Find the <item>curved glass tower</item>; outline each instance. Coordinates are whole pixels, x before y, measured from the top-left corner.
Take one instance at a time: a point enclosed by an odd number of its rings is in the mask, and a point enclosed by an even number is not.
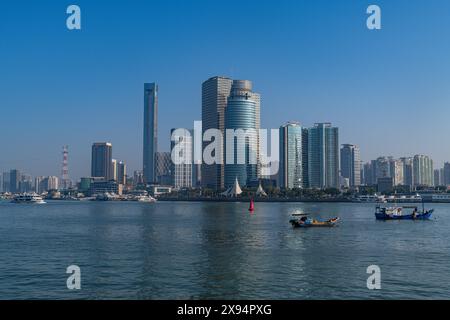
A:
[[[301,125],[297,123],[288,123],[280,128],[280,168],[279,173],[280,187],[290,189],[303,187],[303,176],[302,178],[303,170],[303,160],[302,139],[303,131]]]
[[[257,119],[259,104],[259,95],[252,92],[252,83],[247,80],[234,80],[225,112],[225,162],[224,183],[227,188],[233,186],[236,178],[241,186],[249,185],[250,182],[257,180],[258,139],[257,130],[259,124]]]

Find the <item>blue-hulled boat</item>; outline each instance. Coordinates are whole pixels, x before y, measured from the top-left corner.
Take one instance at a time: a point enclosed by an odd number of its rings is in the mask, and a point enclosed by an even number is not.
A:
[[[420,213],[417,207],[383,207],[377,206],[376,209],[375,216],[377,220],[427,220],[431,219],[434,209],[427,210],[423,209]],[[412,213],[408,214],[404,214],[404,209],[413,209]]]

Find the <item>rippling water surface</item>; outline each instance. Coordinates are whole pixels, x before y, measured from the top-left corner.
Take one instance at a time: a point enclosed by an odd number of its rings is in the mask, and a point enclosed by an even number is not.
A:
[[[450,298],[450,204],[435,204],[435,218],[431,221],[375,221],[372,204],[282,203],[257,203],[255,214],[248,214],[248,203],[205,203],[161,202],[154,204],[123,202],[52,202],[45,205],[26,206],[2,202],[0,206],[0,299],[413,299]],[[288,222],[292,213],[307,212],[318,218],[341,217],[342,223],[338,228],[292,229]],[[381,267],[382,290],[371,291],[366,288],[366,268],[373,263]],[[81,291],[71,291],[66,288],[66,267],[74,264],[81,267]]]

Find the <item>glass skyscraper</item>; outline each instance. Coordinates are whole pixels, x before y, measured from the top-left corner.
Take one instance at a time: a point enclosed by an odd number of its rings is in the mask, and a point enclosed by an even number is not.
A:
[[[144,179],[147,184],[154,183],[156,180],[156,163],[157,141],[157,123],[158,101],[158,86],[154,83],[144,83],[144,126],[143,149],[143,169]]]
[[[126,163],[123,161],[119,161],[117,165],[117,181],[119,184],[126,185],[127,175],[126,167]]]
[[[279,180],[280,187],[290,189],[303,187],[303,164],[302,141],[303,131],[301,126],[296,123],[288,123],[280,128],[280,157]]]
[[[101,143],[94,143],[92,146],[91,171],[91,177],[97,177],[102,178],[108,181],[114,179],[112,160],[112,143]]]
[[[258,137],[257,130],[259,123],[258,114],[259,116],[259,94],[252,93],[252,85],[251,81],[245,80],[234,80],[225,112],[225,131],[242,129],[246,135],[240,139],[230,135],[226,131],[225,138],[225,151],[224,155],[225,159],[225,187],[230,187],[234,185],[236,177],[241,186],[245,186],[252,182],[255,182],[258,178],[257,166],[258,160]]]
[[[225,117],[225,111],[233,80],[226,77],[221,77],[217,76],[209,79],[202,84],[202,133],[206,132],[209,129],[219,129],[224,137]],[[201,166],[201,186],[216,189],[222,189],[224,186],[224,166],[221,164],[208,165],[203,163]],[[209,143],[207,142],[203,142],[202,151]],[[219,151],[223,154],[223,144]]]
[[[312,188],[339,188],[339,136],[337,127],[332,127],[330,123],[317,123],[313,127],[308,129],[308,170],[309,186]]]
[[[171,172],[172,169],[171,152],[157,152],[156,155],[156,177],[158,184],[165,185],[171,185],[173,184]]]

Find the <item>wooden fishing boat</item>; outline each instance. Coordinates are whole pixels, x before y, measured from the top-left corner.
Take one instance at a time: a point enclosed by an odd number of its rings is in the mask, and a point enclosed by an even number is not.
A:
[[[315,220],[310,218],[305,215],[304,214],[301,218],[295,219],[290,220],[291,225],[295,228],[299,228],[320,227],[333,227],[337,225],[337,223],[341,220],[338,217],[324,221]]]

